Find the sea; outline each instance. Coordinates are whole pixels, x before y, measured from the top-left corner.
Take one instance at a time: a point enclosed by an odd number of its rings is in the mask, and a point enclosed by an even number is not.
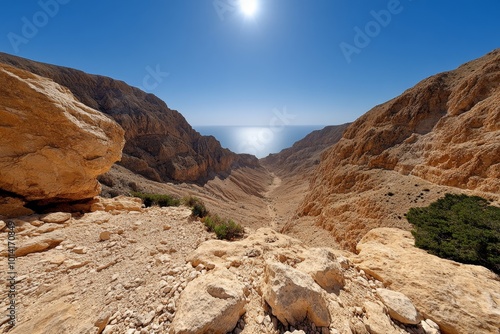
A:
[[[257,126],[193,126],[193,128],[201,134],[214,136],[221,144],[221,146],[227,148],[236,153],[245,153],[254,155],[259,158],[263,158],[273,153],[278,153],[282,150],[291,146],[297,141],[303,138],[313,131],[321,129],[325,127],[324,125],[309,125],[305,126],[293,126],[269,127]]]

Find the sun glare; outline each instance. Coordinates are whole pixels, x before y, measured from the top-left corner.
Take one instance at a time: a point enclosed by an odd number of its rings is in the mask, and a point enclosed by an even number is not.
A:
[[[245,16],[249,17],[253,17],[255,14],[258,8],[258,5],[257,0],[240,0],[240,6],[241,10]]]

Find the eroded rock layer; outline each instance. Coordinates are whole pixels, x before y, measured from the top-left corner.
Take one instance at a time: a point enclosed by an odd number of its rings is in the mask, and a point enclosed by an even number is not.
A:
[[[453,71],[439,74],[424,80],[398,97],[374,108],[350,125],[339,142],[324,153],[318,168],[312,179],[310,190],[299,210],[302,215],[317,216],[317,223],[331,232],[345,247],[353,249],[354,245],[369,229],[386,224],[399,225],[395,222],[389,223],[388,219],[391,214],[389,203],[393,201],[398,190],[405,191],[404,195],[413,196],[413,192],[405,189],[404,183],[414,183],[422,197],[436,186],[451,187],[460,191],[472,191],[495,195],[500,193],[500,50],[496,50],[481,58],[466,64]],[[399,201],[399,208],[407,210],[409,203],[403,204]],[[382,200],[385,194],[393,197]],[[401,220],[402,212],[397,214]]]
[[[28,201],[47,200],[77,200],[91,198],[100,193],[100,186],[97,180],[97,176],[109,170],[115,161],[120,160],[124,141],[124,131],[119,125],[98,111],[87,106],[76,100],[70,91],[49,79],[0,63],[0,189]]]

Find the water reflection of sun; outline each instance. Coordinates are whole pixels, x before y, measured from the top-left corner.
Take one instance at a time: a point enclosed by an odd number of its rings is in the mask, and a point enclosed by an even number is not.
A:
[[[234,137],[237,142],[239,153],[246,153],[254,155],[258,157],[263,157],[274,150],[275,147],[280,145],[282,139],[279,132],[280,129],[269,127],[243,127],[238,129]]]

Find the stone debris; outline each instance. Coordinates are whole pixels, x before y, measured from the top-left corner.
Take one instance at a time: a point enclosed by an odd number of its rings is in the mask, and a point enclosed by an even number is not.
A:
[[[19,303],[19,323],[8,334],[42,334],[47,332],[128,334],[191,333],[271,334],[290,333],[337,334],[346,333],[403,334],[440,334],[442,314],[437,311],[422,313],[424,320],[410,304],[418,307],[419,301],[410,302],[383,284],[390,279],[379,273],[362,258],[364,250],[359,256],[328,248],[308,248],[302,242],[268,228],[253,231],[244,239],[232,242],[216,240],[214,235],[207,232],[201,222],[191,220],[188,207],[145,208],[141,213],[132,215],[125,211],[114,214],[95,212],[71,218],[71,224],[58,224],[59,230],[34,236],[52,223],[30,224],[41,219],[36,216],[16,220],[16,227],[27,233],[18,240],[23,259],[18,261],[16,271],[24,274],[17,278],[18,300],[29,301]],[[111,232],[112,238],[102,243],[98,237],[103,232]],[[0,293],[0,307],[5,308],[6,292],[4,288]],[[496,292],[484,285],[486,293],[494,297]],[[0,333],[6,333],[8,327],[0,324]],[[454,293],[466,293],[456,288]],[[384,236],[386,243],[393,238]]]
[[[111,237],[111,232],[108,231],[104,231],[99,234],[99,240],[102,241],[106,241],[110,239]]]
[[[64,223],[71,219],[71,217],[72,217],[70,213],[58,212],[56,213],[52,213],[41,217],[41,220],[45,223],[63,224]]]

